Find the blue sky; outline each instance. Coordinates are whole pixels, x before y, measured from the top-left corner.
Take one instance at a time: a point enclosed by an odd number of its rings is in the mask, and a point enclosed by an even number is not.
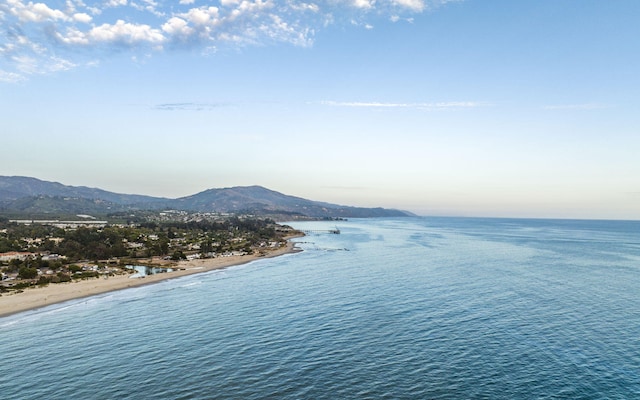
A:
[[[535,1],[461,0],[238,1],[68,0],[51,1],[0,0],[0,95],[2,142],[0,174],[28,176],[120,192],[178,197],[215,187],[259,184],[284,193],[339,204],[402,208],[424,215],[640,219],[640,2],[633,0],[539,0]]]

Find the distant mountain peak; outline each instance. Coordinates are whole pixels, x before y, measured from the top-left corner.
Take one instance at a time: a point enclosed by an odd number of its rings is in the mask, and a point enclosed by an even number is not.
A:
[[[102,206],[105,213],[121,209],[151,209],[168,208],[199,212],[241,212],[259,215],[297,215],[315,218],[358,217],[377,217],[408,216],[413,214],[404,211],[376,208],[349,207],[291,196],[257,185],[207,189],[196,194],[175,199],[171,199],[140,195],[119,194],[95,188],[69,186],[56,182],[50,182],[28,177],[0,176],[0,209],[36,212],[47,212],[46,208],[55,209],[63,209],[67,212],[80,213],[99,213]],[[63,205],[59,204],[64,198],[75,199]],[[32,199],[40,195],[38,202]]]

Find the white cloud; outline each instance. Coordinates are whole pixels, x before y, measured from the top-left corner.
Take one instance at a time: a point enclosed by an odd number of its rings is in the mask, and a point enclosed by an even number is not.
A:
[[[373,29],[375,25],[367,19],[387,15],[391,21],[410,20],[410,14],[421,12],[427,7],[441,5],[451,0],[350,0],[346,1],[326,0],[198,0],[199,7],[194,7],[196,0],[180,0],[176,2],[163,2],[156,0],[96,0],[87,4],[82,0],[0,0],[0,55],[10,63],[3,67],[3,81],[16,78],[13,73],[23,76],[49,70],[46,66],[56,54],[67,54],[69,63],[53,63],[55,70],[63,70],[86,64],[89,59],[94,60],[102,53],[127,47],[133,57],[150,50],[167,49],[184,45],[201,47],[203,54],[224,46],[253,44],[288,43],[298,46],[310,46],[317,29],[324,29],[333,24],[353,22],[356,26]]]
[[[376,0],[353,0],[353,6],[357,8],[366,9],[370,9],[374,7],[375,1]]]
[[[73,19],[76,21],[88,24],[89,23],[91,22],[93,18],[89,15],[85,13],[76,13],[73,15]]]
[[[52,57],[48,65],[48,71],[44,71],[46,72],[50,71],[52,72],[69,70],[75,68],[77,65],[70,61],[62,58],[56,57]]]
[[[109,0],[106,4],[107,7],[116,7],[123,6],[127,5],[128,1],[129,0]]]
[[[118,20],[115,24],[105,24],[92,28],[87,35],[92,41],[100,42],[121,43],[131,44],[138,43],[162,44],[166,39],[160,30],[151,27],[145,24],[134,24],[128,23],[122,20]]]
[[[70,0],[66,0],[65,3],[67,13],[71,13],[75,12],[76,8],[75,4]]]
[[[190,22],[199,25],[205,25],[211,22],[215,22],[218,18],[219,14],[219,9],[216,7],[204,7],[200,8],[192,8],[187,12],[179,15],[184,18]]]
[[[393,15],[388,19],[392,22],[395,23],[399,21],[403,21],[405,22],[412,23],[414,22],[414,18],[408,17],[410,18],[402,18],[398,15]]]
[[[38,57],[26,56],[21,55],[12,57],[14,62],[18,65],[18,69],[21,73],[6,73],[9,78],[21,80],[20,79],[23,75],[43,74],[67,70],[74,68],[76,65],[71,61],[58,57],[53,56],[46,59],[46,62],[42,62]]]
[[[7,0],[7,4],[11,13],[19,18],[19,20],[26,22],[39,22],[51,20],[68,20],[69,18],[64,12],[50,8],[44,3],[35,3],[30,2],[25,4],[18,0]]]
[[[87,7],[86,9],[93,15],[98,15],[102,14],[102,10],[100,8],[94,7]]]
[[[0,82],[15,83],[26,80],[26,78],[24,75],[14,72],[9,72],[1,70],[0,71]]]
[[[425,8],[425,4],[423,0],[392,0],[393,3],[398,6],[409,9],[416,12],[420,12],[424,10]]]
[[[89,45],[89,40],[85,33],[73,28],[68,28],[65,35],[58,33],[55,34],[55,39],[62,43],[69,45]]]
[[[229,19],[235,19],[239,17],[247,15],[252,16],[258,15],[266,10],[274,7],[274,4],[272,0],[253,0],[255,1],[242,0],[237,6],[230,14]]]
[[[31,56],[23,55],[17,55],[12,57],[12,59],[18,66],[18,70],[24,73],[31,74],[38,72],[38,65],[37,58]]]
[[[260,31],[268,37],[275,41],[286,41],[302,46],[306,46],[312,42],[308,37],[310,32],[302,30],[295,26],[289,24],[277,15],[271,15],[272,23],[260,26]]]
[[[166,23],[162,25],[162,30],[170,35],[174,36],[178,36],[187,37],[193,34],[194,30],[188,26],[188,22],[183,19],[178,17],[171,17]]]
[[[128,3],[131,7],[139,11],[143,12],[145,11],[150,13],[157,17],[164,17],[165,13],[157,9],[159,4],[152,0],[140,0],[145,4],[140,4],[133,2]]]
[[[310,11],[316,13],[320,11],[320,7],[316,4],[310,3],[299,3],[291,2],[290,5],[292,9],[292,10],[299,11]]]
[[[190,102],[186,103],[171,103],[157,104],[152,108],[156,110],[167,111],[207,111],[222,107],[226,107],[231,104],[225,103],[194,103]]]
[[[240,3],[240,0],[220,0],[220,4],[223,6],[227,7],[236,5]]]

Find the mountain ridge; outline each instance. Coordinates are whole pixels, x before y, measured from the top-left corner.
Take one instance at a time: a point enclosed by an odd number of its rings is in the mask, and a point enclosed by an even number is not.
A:
[[[0,176],[0,211],[31,213],[43,212],[92,213],[107,213],[116,211],[174,209],[195,212],[211,212],[244,213],[258,215],[284,215],[317,218],[376,217],[412,216],[410,212],[395,209],[354,207],[310,200],[285,194],[257,185],[207,189],[198,193],[173,199],[135,194],[125,194],[110,192],[102,189],[83,186],[70,186],[57,182],[44,181],[37,178],[20,176]]]

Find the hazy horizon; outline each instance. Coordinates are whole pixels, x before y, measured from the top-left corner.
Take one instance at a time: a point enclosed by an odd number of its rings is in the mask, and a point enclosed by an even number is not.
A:
[[[599,220],[637,221],[639,219],[627,218],[593,218],[575,217],[540,215],[527,215],[523,214],[517,215],[481,214],[450,213],[442,212],[420,213],[419,211],[398,207],[377,205],[373,203],[369,205],[361,205],[346,203],[337,203],[317,198],[312,198],[301,195],[285,192],[269,187],[264,188],[275,191],[285,195],[299,197],[312,201],[332,203],[336,205],[344,206],[367,207],[375,208],[380,207],[410,212],[414,214],[418,217],[450,217],[473,218],[519,219],[536,219]],[[52,180],[50,182],[76,187],[86,187],[92,189],[99,189],[118,194],[131,195],[141,195],[161,198],[174,199],[191,196],[212,189],[224,189],[236,187],[261,186],[263,185],[234,185],[222,187],[207,187],[197,191],[174,196],[155,195],[137,191],[122,192],[89,184],[67,185],[63,182]],[[40,179],[35,177],[16,175],[16,177]]]
[[[336,204],[404,209],[420,215],[640,220],[640,118],[638,114],[640,83],[639,2],[578,1],[382,0],[317,1],[233,0],[181,0],[170,5],[149,0],[51,1],[6,0],[0,6],[0,104],[2,108],[3,152],[0,175],[28,176],[67,185],[97,187],[108,191],[177,198],[212,188],[258,185],[289,195]]]

